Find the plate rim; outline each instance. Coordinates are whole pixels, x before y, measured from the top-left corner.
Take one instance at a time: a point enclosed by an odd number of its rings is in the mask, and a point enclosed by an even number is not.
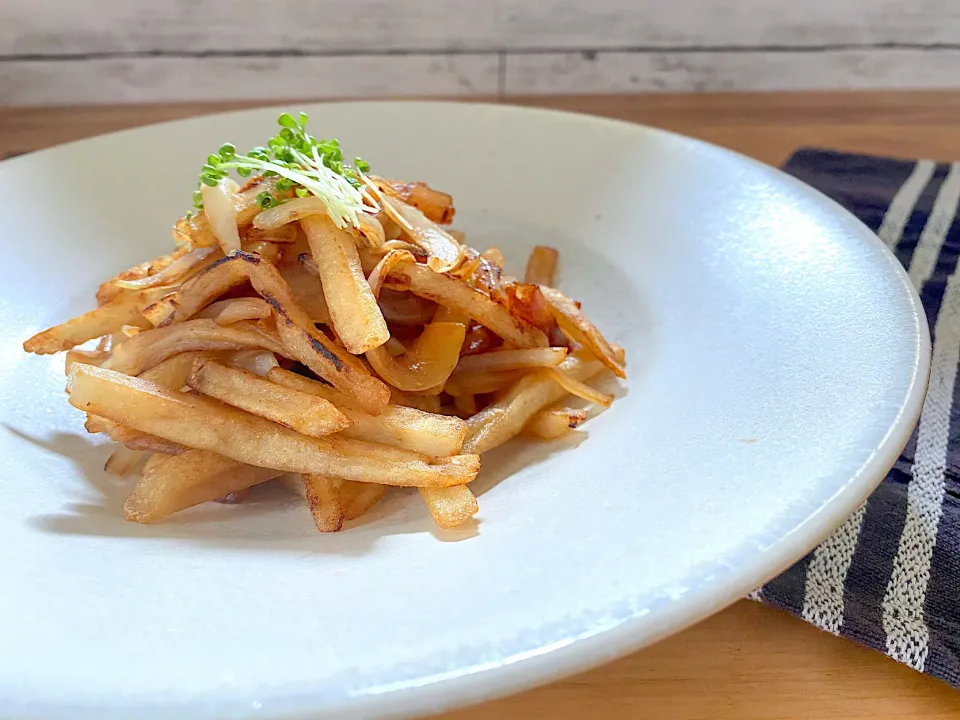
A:
[[[930,328],[918,294],[901,264],[881,240],[848,210],[815,189],[775,167],[728,148],[665,129],[583,112],[488,101],[415,99],[409,100],[360,99],[331,101],[274,103],[197,115],[111,131],[36,150],[0,161],[0,170],[32,161],[37,156],[82,144],[92,144],[123,135],[214,118],[223,119],[298,106],[306,109],[328,107],[410,106],[452,108],[480,108],[487,112],[594,123],[667,137],[726,155],[733,161],[748,164],[813,195],[861,231],[862,240],[878,249],[906,293],[915,324],[915,352],[909,391],[880,444],[862,465],[824,505],[766,548],[748,572],[690,592],[683,603],[670,603],[604,627],[596,628],[565,641],[483,664],[422,678],[397,687],[375,688],[327,706],[319,695],[288,697],[287,706],[298,708],[277,715],[265,707],[250,714],[282,720],[305,720],[348,712],[368,717],[390,718],[440,712],[500,698],[579,673],[645,648],[684,630],[731,605],[796,562],[826,538],[878,487],[908,442],[923,407],[931,364]],[[216,717],[216,708],[208,707],[193,717]],[[132,712],[158,710],[141,704],[124,708]],[[94,710],[92,705],[72,710]]]

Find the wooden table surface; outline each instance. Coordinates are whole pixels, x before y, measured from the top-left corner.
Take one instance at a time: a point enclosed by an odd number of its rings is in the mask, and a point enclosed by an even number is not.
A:
[[[819,631],[781,612],[743,600],[715,617],[649,649],[587,673],[513,697],[445,715],[442,720],[519,720],[542,715],[553,720],[581,720],[585,718],[669,720],[890,720],[908,718],[951,720],[960,717],[960,691],[894,663],[880,654]],[[514,103],[594,113],[662,127],[732,148],[771,164],[779,164],[797,147],[813,145],[853,151],[951,160],[960,158],[960,93],[919,93],[826,93],[747,95],[677,95],[535,98],[513,98]],[[216,104],[0,110],[0,158],[121,128],[244,106]]]

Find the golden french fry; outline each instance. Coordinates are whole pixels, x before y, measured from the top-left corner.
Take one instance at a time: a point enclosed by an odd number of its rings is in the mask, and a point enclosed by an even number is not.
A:
[[[548,343],[546,336],[541,330],[513,317],[505,307],[463,281],[433,271],[425,265],[403,262],[394,267],[387,278],[392,289],[405,290],[458,311],[487,327],[504,339],[521,348],[546,347]]]
[[[540,439],[549,440],[555,439],[564,435],[572,429],[579,427],[587,418],[587,411],[583,409],[567,408],[547,409],[539,411],[531,418],[523,429],[523,433]]]
[[[530,284],[553,286],[555,283],[559,254],[557,250],[547,246],[537,245],[532,250],[527,263],[524,281]]]
[[[286,426],[306,435],[320,437],[342,430],[351,424],[350,420],[328,400],[274,383],[255,374],[240,369],[228,367],[211,360],[197,362],[187,380],[188,385],[199,392],[232,406]]]
[[[168,455],[177,455],[186,451],[187,447],[155,436],[139,433],[122,441],[129,450],[137,450]]]
[[[349,230],[337,228],[327,215],[312,215],[300,221],[310,245],[334,328],[348,350],[354,354],[361,354],[380,346],[389,338],[389,332],[372,290],[365,277],[354,240]]]
[[[306,502],[319,532],[335,532],[341,530],[345,515],[341,502],[337,479],[321,475],[305,474],[301,476]]]
[[[586,347],[620,378],[626,377],[622,362],[618,360],[618,354],[599,331],[581,311],[575,302],[558,290],[542,285],[540,289],[550,306],[560,328],[574,340]]]
[[[232,282],[238,275],[248,279],[256,291],[272,308],[276,316],[277,335],[283,347],[279,349],[275,343],[247,343],[271,350],[281,355],[295,359],[306,365],[318,375],[339,389],[357,398],[369,412],[376,413],[389,399],[389,390],[383,383],[371,376],[364,365],[355,357],[317,330],[310,316],[297,302],[291,289],[276,268],[257,254],[237,251],[224,260],[218,267],[225,268],[226,277]],[[196,299],[186,284],[181,294],[181,312],[191,315],[199,309],[186,304],[189,298],[192,304]],[[237,323],[223,330],[247,327],[245,323]],[[206,298],[206,291],[201,288],[196,297]],[[198,282],[211,272],[206,273],[197,277]]]
[[[420,494],[435,522],[442,528],[451,528],[461,524],[477,513],[479,508],[475,495],[466,485],[448,488],[420,488]]]
[[[65,358],[65,374],[69,375],[71,366],[76,363],[100,366],[110,357],[110,352],[96,350],[92,351],[74,349],[67,351]]]
[[[138,450],[132,450],[126,447],[122,446],[112,452],[104,466],[104,470],[108,473],[120,477],[130,474],[136,467],[143,458],[143,453]]]
[[[125,325],[132,325],[143,321],[142,311],[145,307],[171,291],[169,287],[148,289],[120,295],[95,309],[35,335],[23,343],[23,349],[27,352],[39,354],[51,354],[70,349],[87,341],[117,332]]]
[[[360,483],[349,481],[342,481],[339,490],[340,501],[343,509],[344,520],[348,521],[353,520],[363,515],[383,497],[386,491],[386,486],[372,483]]]
[[[463,357],[458,363],[454,374],[463,373],[494,372],[541,367],[554,367],[560,365],[567,357],[568,349],[561,347],[513,350],[499,350]]]
[[[463,446],[464,451],[480,454],[498,446],[520,433],[534,415],[548,405],[561,399],[568,392],[557,381],[548,369],[534,371],[517,381],[503,397],[468,420],[469,434]],[[582,353],[574,353],[559,367],[574,380],[581,382],[599,373],[604,367],[599,361],[583,357]]]
[[[228,327],[217,325],[213,320],[195,319],[176,324],[145,331],[119,345],[114,351],[110,359],[103,364],[105,368],[132,375],[138,375],[169,358],[182,353],[197,351],[233,350],[251,348],[263,348],[282,355],[286,354],[285,349],[277,340],[248,323],[237,323]]]
[[[70,403],[80,410],[102,416],[124,426],[195,448],[217,452],[240,462],[287,472],[329,475],[351,480],[405,486],[431,486],[444,487],[471,482],[479,469],[479,458],[474,455],[461,455],[440,459],[397,448],[338,437],[316,438],[303,435],[259,417],[203,398],[166,390],[156,384],[108,370],[76,364],[70,377]]]
[[[183,352],[169,357],[143,372],[139,374],[140,378],[160,385],[170,390],[181,390],[186,384],[187,379],[193,368],[196,361],[212,358],[212,353],[202,352]]]
[[[164,457],[161,462],[154,463],[148,462],[140,479],[124,503],[124,512],[126,519],[140,523],[152,523],[181,510],[234,493],[281,475],[281,471],[266,468],[249,466],[218,454],[201,450],[190,450],[179,455]]]
[[[373,416],[365,412],[353,399],[329,386],[283,369],[278,368],[268,372],[267,379],[283,386],[324,398],[332,403],[353,423],[340,433],[345,437],[404,448],[433,457],[448,457],[458,454],[467,430],[466,423],[459,419],[426,412],[410,407],[392,404],[385,406],[379,415]]]

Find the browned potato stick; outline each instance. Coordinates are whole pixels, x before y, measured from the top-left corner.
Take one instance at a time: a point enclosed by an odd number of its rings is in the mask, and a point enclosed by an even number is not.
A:
[[[154,472],[169,459],[170,455],[160,454],[153,454],[148,457],[140,473],[141,478],[149,472]]]
[[[278,336],[287,350],[283,354],[298,360],[320,377],[356,399],[366,411],[377,415],[389,401],[390,390],[384,383],[370,375],[368,370],[352,356],[347,355],[348,361],[339,357],[330,347],[340,350],[321,333],[314,328],[304,328],[297,325],[276,304]]]
[[[167,358],[139,375],[142,379],[156,383],[170,390],[180,390],[186,385],[186,381],[193,368],[195,363],[199,360],[209,359],[213,354],[205,352],[183,352]]]
[[[282,355],[286,354],[284,346],[254,326],[246,323],[237,323],[228,327],[221,326],[209,319],[197,319],[146,331],[118,346],[109,360],[104,363],[104,367],[127,374],[138,375],[171,357],[186,352],[201,351],[234,350],[255,347],[263,348]]]
[[[177,455],[184,452],[188,449],[180,444],[171,442],[162,438],[145,434],[138,434],[137,436],[124,440],[124,445],[131,450],[138,450],[167,455]]]
[[[171,291],[169,288],[150,288],[146,290],[124,294],[91,311],[35,335],[23,343],[23,349],[27,352],[39,354],[51,354],[70,349],[87,341],[117,332],[125,325],[132,325],[142,320],[142,312],[145,307]]]
[[[334,404],[348,417],[352,424],[341,432],[345,437],[404,448],[433,457],[449,457],[458,453],[467,431],[467,424],[461,420],[394,404],[386,405],[378,416],[369,415],[351,398],[324,384],[279,368],[268,372],[267,379],[280,385],[324,398]]]
[[[460,312],[487,327],[504,339],[521,348],[546,347],[548,343],[545,334],[540,330],[512,316],[506,308],[483,293],[460,280],[434,272],[424,265],[402,262],[391,271],[388,281],[394,289],[405,290]]]
[[[445,392],[455,397],[459,395],[474,395],[492,393],[500,391],[516,382],[523,374],[519,371],[485,371],[473,373],[454,373],[448,380],[444,388]]]
[[[69,375],[71,366],[76,363],[100,366],[110,357],[110,352],[92,350],[94,351],[73,349],[67,352],[65,358],[65,374]]]
[[[348,350],[355,355],[362,354],[383,344],[389,337],[389,331],[362,269],[355,241],[349,231],[338,229],[327,216],[312,215],[300,221],[310,245],[334,328]]]
[[[351,424],[350,420],[328,400],[277,384],[244,370],[227,367],[215,361],[201,360],[194,367],[186,382],[190,387],[207,396],[286,426],[306,435],[320,437],[342,430]]]
[[[161,315],[156,327],[166,326],[189,319],[215,299],[248,280],[249,257],[254,257],[266,264],[272,263],[279,254],[279,246],[271,243],[251,243],[248,251],[241,251],[219,259],[183,284],[178,292],[159,303],[161,310],[153,309],[151,316]],[[241,253],[247,262],[237,259]]]
[[[107,460],[104,466],[104,470],[108,473],[118,477],[122,477],[131,473],[143,458],[143,453],[138,450],[132,450],[126,447],[122,446],[113,451]]]
[[[423,332],[405,352],[393,358],[385,347],[379,347],[367,352],[366,357],[377,374],[391,385],[403,391],[420,392],[443,385],[458,363],[460,350],[465,336],[465,325],[451,322],[433,322],[424,327]]]
[[[461,524],[477,513],[479,508],[475,495],[466,485],[447,488],[420,488],[420,494],[430,513],[435,522],[442,528],[451,528]]]
[[[229,273],[244,275],[258,293],[273,309],[276,315],[276,327],[282,348],[261,343],[251,343],[299,361],[308,366],[313,372],[343,391],[355,397],[372,413],[376,413],[389,400],[389,391],[383,383],[372,377],[360,361],[317,330],[311,318],[300,305],[276,268],[256,254],[236,251],[219,266],[233,268]],[[244,324],[238,323],[223,330],[231,330]]]
[[[272,309],[262,298],[237,298],[215,302],[211,304],[196,314],[195,317],[213,319],[217,324],[226,326],[244,320],[259,320],[270,316]]]
[[[298,302],[310,318],[312,322],[327,325],[331,325],[331,320],[321,284],[318,276],[302,264],[298,263],[286,264],[279,270],[281,275],[290,287],[291,291]]]
[[[345,515],[341,502],[337,479],[321,475],[305,474],[301,476],[305,500],[319,532],[335,532],[341,530]]]
[[[468,420],[469,433],[463,447],[465,451],[480,454],[498,446],[520,433],[532,417],[540,410],[565,396],[568,392],[556,380],[548,369],[536,371],[521,378],[503,397]],[[560,366],[569,376],[578,381],[587,380],[600,372],[604,367],[599,361],[587,358],[578,353],[570,357]]]
[[[458,363],[455,373],[465,373],[490,372],[542,367],[554,367],[559,365],[566,359],[568,352],[567,348],[557,347],[517,350],[498,350],[480,354],[463,357]]]
[[[541,291],[548,302],[561,329],[574,340],[586,347],[620,378],[627,377],[622,363],[617,360],[617,354],[612,346],[577,306],[575,302],[558,290],[545,286],[541,286]]]
[[[124,503],[124,512],[126,519],[140,523],[153,523],[181,510],[237,492],[279,476],[282,472],[268,468],[248,466],[212,452],[200,450],[190,450],[180,455],[165,457],[162,462],[154,463],[149,462],[142,476]]]
[[[564,435],[572,429],[579,427],[587,418],[587,411],[583,409],[567,408],[560,409],[548,409],[540,411],[533,416],[523,429],[523,433],[540,439],[549,440],[555,439]]]
[[[474,455],[462,455],[439,459],[400,449],[337,437],[319,439],[307,436],[248,413],[201,398],[166,390],[155,384],[108,370],[77,364],[71,376],[70,404],[86,412],[102,416],[122,425],[192,447],[217,452],[240,462],[285,472],[324,474],[357,481],[406,486],[446,487],[471,482],[479,469],[479,458]]]
[[[547,246],[537,245],[532,250],[527,263],[524,279],[525,283],[539,285],[553,286],[555,283],[559,254],[557,250]]]
[[[569,393],[592,403],[607,407],[613,402],[614,398],[612,394],[604,393],[577,380],[568,373],[558,368],[551,368],[546,371]]]
[[[342,481],[339,490],[340,500],[344,516],[344,520],[349,521],[360,517],[373,507],[384,495],[386,491],[386,486],[372,483],[360,483],[348,481]]]

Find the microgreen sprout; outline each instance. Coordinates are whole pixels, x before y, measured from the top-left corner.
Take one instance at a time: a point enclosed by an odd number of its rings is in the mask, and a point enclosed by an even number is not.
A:
[[[369,211],[361,192],[362,176],[370,170],[369,163],[357,157],[353,165],[344,162],[342,150],[337,139],[318,139],[306,132],[307,114],[300,112],[297,118],[286,112],[278,117],[279,132],[263,146],[254,147],[244,155],[238,154],[236,147],[229,143],[222,145],[217,152],[208,156],[200,172],[198,185],[215,186],[233,170],[243,179],[256,172],[265,177],[277,177],[274,187],[275,193],[264,191],[259,193],[256,200],[258,206],[265,209],[285,202],[292,192],[297,197],[315,196],[321,199],[331,220],[339,227],[358,226],[358,213]],[[193,197],[194,208],[203,209],[202,194],[198,188]]]

